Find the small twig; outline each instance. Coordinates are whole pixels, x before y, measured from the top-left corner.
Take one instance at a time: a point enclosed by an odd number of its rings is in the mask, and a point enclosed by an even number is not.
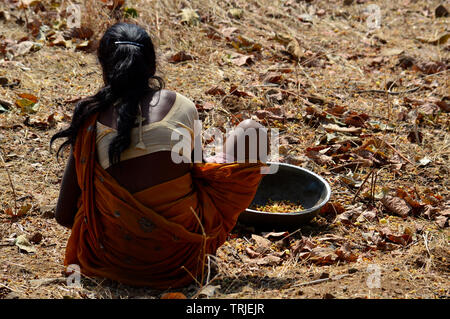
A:
[[[425,246],[429,256],[431,258],[432,255],[431,255],[428,245],[428,232],[426,232],[421,236],[423,237]]]
[[[354,161],[352,162],[346,163],[329,169],[329,171],[333,171],[341,168],[349,166],[354,165],[364,164],[366,162],[360,161]]]
[[[378,90],[374,89],[366,90],[362,90],[354,91],[354,93],[359,93],[357,94],[364,93],[378,93],[394,95],[399,95],[408,93],[412,93],[420,89],[420,87],[415,87],[415,88],[403,91],[397,91],[399,92],[387,90]]]
[[[0,146],[0,158],[4,166],[5,170],[7,173],[9,182],[12,189],[13,194],[14,198],[14,205],[16,212],[18,208],[17,205],[17,198],[13,182],[12,181],[11,176],[5,161],[3,155],[1,154],[4,154],[3,150]]]
[[[378,137],[374,137],[376,138],[383,142],[384,143],[389,147],[395,152],[403,159],[413,166],[415,166],[415,164],[413,163],[402,154],[390,144],[383,139],[382,139]]]
[[[361,185],[358,189],[352,201],[352,202],[356,202],[355,201],[359,194],[361,190],[371,175],[374,173],[375,169],[374,167],[365,178],[362,184]]]
[[[375,194],[376,182],[378,174],[378,172],[374,172],[376,173],[372,174],[372,178],[371,193],[371,201],[374,206],[374,198]]]
[[[332,277],[320,279],[315,280],[307,282],[296,284],[291,287],[298,287],[302,286],[313,285],[328,281],[334,281],[339,280],[345,277],[349,276],[349,274],[343,274],[332,278]]]
[[[191,272],[183,265],[182,267],[181,265],[181,269],[185,270],[197,284],[201,287],[202,287],[202,284],[194,277],[196,276],[193,276]]]
[[[201,282],[202,284],[204,279],[204,274],[206,251],[206,246],[207,236],[204,228],[201,221],[197,215],[195,211],[191,206],[190,209],[194,215],[198,222],[201,228],[202,232],[203,240],[202,247],[202,251],[200,252],[200,256],[202,260],[202,266],[201,264],[202,269],[202,273]],[[199,287],[201,288],[204,286],[202,285]]]

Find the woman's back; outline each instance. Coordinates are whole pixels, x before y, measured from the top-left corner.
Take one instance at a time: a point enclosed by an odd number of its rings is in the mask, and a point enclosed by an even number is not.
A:
[[[144,189],[181,176],[189,172],[191,164],[187,163],[174,163],[172,159],[172,147],[177,141],[171,140],[172,132],[177,130],[181,127],[193,130],[194,121],[199,118],[194,104],[182,95],[168,90],[161,90],[153,95],[153,99],[144,98],[141,103],[142,111],[142,134],[138,122],[132,130],[131,135],[131,146],[123,152],[120,163],[110,165],[108,155],[108,146],[116,134],[117,115],[113,106],[100,114],[97,121],[97,158],[103,168],[131,193],[139,192]],[[139,142],[144,142],[145,148],[135,147]],[[194,145],[188,145],[191,150]],[[189,158],[191,154],[186,154]]]

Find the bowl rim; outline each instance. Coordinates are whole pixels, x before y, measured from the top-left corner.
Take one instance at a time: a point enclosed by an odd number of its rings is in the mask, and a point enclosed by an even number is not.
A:
[[[323,183],[325,187],[326,191],[326,196],[319,204],[307,209],[300,211],[277,213],[279,212],[267,212],[259,211],[248,208],[245,209],[246,212],[268,215],[285,216],[294,216],[305,215],[316,211],[323,207],[329,200],[331,196],[331,188],[326,180],[317,174],[305,168],[290,164],[277,162],[268,162],[265,164],[271,165],[273,164],[281,166],[289,167],[303,171],[313,176]]]

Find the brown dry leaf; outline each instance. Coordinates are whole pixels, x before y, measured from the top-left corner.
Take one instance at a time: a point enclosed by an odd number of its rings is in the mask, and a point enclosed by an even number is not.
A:
[[[37,103],[38,101],[38,97],[34,96],[36,95],[26,93],[22,93],[17,95],[23,99],[26,99],[33,103]]]
[[[71,38],[75,38],[83,40],[87,40],[91,38],[94,34],[94,32],[91,28],[84,26],[82,26],[78,28],[71,28],[71,29],[64,32],[63,34],[67,39]]]
[[[384,241],[379,232],[374,231],[370,231],[370,232],[361,233],[362,237],[370,244],[373,244],[377,246],[378,247],[383,245],[384,243]]]
[[[15,215],[14,212],[11,207],[7,207],[4,211],[4,213],[12,217],[16,216]]]
[[[61,32],[57,33],[50,39],[50,46],[61,46],[66,48],[70,48],[72,45],[72,41],[70,40],[66,40]]]
[[[204,93],[210,95],[215,95],[215,96],[219,95],[223,96],[227,94],[226,93],[224,90],[217,86],[216,86],[209,89]]]
[[[319,152],[311,150],[309,151],[307,150],[306,156],[315,161],[317,164],[322,165],[331,165],[335,164],[331,156],[328,156]]]
[[[168,62],[171,63],[178,63],[186,61],[194,60],[194,58],[192,55],[188,54],[184,51],[181,51],[169,57]]]
[[[28,20],[27,27],[30,31],[32,35],[32,36],[36,37],[39,34],[40,30],[41,25],[42,27],[42,22],[37,18],[33,18]]]
[[[254,248],[255,252],[259,253],[263,253],[269,251],[272,244],[273,243],[269,240],[261,236],[254,234],[252,234],[251,238],[254,242],[255,247]]]
[[[283,116],[278,116],[267,110],[258,110],[254,113],[259,119],[264,120],[276,120],[281,121],[285,119]]]
[[[238,86],[236,85],[231,85],[230,89],[229,94],[232,95],[240,97],[253,97],[255,96],[251,93],[250,93],[243,91],[238,90]]]
[[[333,264],[337,261],[338,257],[334,251],[333,249],[329,248],[319,247],[315,247],[312,251],[309,260],[313,263],[317,265],[329,265]]]
[[[33,243],[34,244],[38,244],[42,241],[43,237],[43,235],[39,232],[34,233],[32,236],[29,237],[29,241]]]
[[[265,266],[269,266],[278,265],[282,262],[282,258],[278,257],[274,255],[271,254],[266,256],[252,260],[252,263],[256,263],[258,265]]]
[[[264,238],[271,240],[275,240],[276,241],[280,240],[289,235],[289,233],[288,231],[284,231],[282,232],[270,232],[264,235]]]
[[[442,101],[438,101],[434,103],[440,107],[442,111],[446,112],[450,112],[450,104],[446,101],[443,99]]]
[[[446,225],[447,224],[448,226],[448,217],[447,217],[443,215],[440,215],[435,218],[436,225],[437,224],[440,228],[444,228]]]
[[[201,105],[202,104],[196,104],[197,109],[200,111],[206,110],[207,111],[211,110],[215,108],[215,104],[211,102],[205,102],[205,103]]]
[[[174,292],[170,293],[164,293],[161,297],[160,299],[187,299],[187,298],[183,293],[179,292]]]
[[[388,227],[383,227],[380,231],[381,236],[385,238],[394,243],[403,245],[404,246],[411,242],[412,240],[412,232],[407,229],[407,227],[403,233],[395,233]]]
[[[425,205],[422,204],[416,200],[415,200],[414,196],[407,193],[404,189],[398,188],[396,191],[396,193],[397,197],[401,198],[407,202],[409,206],[411,206],[413,213],[416,214],[422,211]]]
[[[361,113],[359,114],[355,112],[350,112],[345,118],[344,120],[345,124],[357,127],[365,127],[365,122],[369,119],[369,115],[368,115],[365,113]]]
[[[117,8],[121,6],[125,3],[125,0],[99,0],[104,3],[108,8],[112,10],[113,9]]]
[[[30,204],[26,204],[20,207],[20,208],[14,216],[19,217],[23,216],[24,215],[28,212],[29,212],[32,207],[32,205]]]
[[[417,110],[418,112],[423,114],[426,115],[432,115],[436,114],[439,110],[439,106],[434,103],[425,103],[421,105],[417,108]]]
[[[237,27],[227,27],[225,28],[220,29],[220,32],[225,38],[230,39],[231,35],[240,29],[236,28]]]
[[[420,62],[416,64],[413,65],[413,70],[422,72],[429,75],[444,71],[449,68],[448,67],[445,63],[438,61],[432,61],[428,62]]]
[[[386,49],[382,49],[380,53],[383,56],[393,56],[402,54],[404,51],[404,49],[400,48],[384,48]]]
[[[333,242],[340,243],[346,240],[344,237],[341,237],[337,235],[331,234],[326,234],[325,236],[318,239],[316,240],[322,242],[328,241],[326,242]]]
[[[43,130],[49,129],[54,127],[57,123],[56,119],[55,118],[55,113],[52,113],[51,115],[45,116],[30,119],[29,115],[25,118],[24,123],[26,126],[33,127]]]
[[[230,60],[232,64],[239,66],[242,66],[251,64],[253,61],[254,56],[252,55],[248,55],[234,54],[231,58]]]
[[[297,39],[293,38],[291,38],[289,43],[287,44],[286,49],[289,54],[294,58],[297,60],[298,60],[304,57],[305,55],[304,49],[301,47]]]
[[[319,214],[322,215],[327,215],[331,214],[335,216],[341,214],[345,212],[345,209],[341,203],[337,202],[327,202],[320,210]]]
[[[410,206],[402,198],[389,196],[385,196],[381,201],[387,210],[390,212],[405,218],[408,216],[411,210]]]
[[[450,37],[450,33],[445,33],[441,35],[440,35],[435,38],[431,39],[420,38],[416,39],[423,43],[426,43],[434,45],[441,45],[445,44]]]
[[[302,253],[310,253],[316,245],[313,242],[306,238],[302,238],[302,239],[295,242],[294,243],[292,246],[292,251],[294,255]]]
[[[268,84],[266,83],[279,84],[281,83],[283,79],[283,75],[281,73],[275,72],[269,72],[263,77],[262,82]]]
[[[358,218],[357,220],[360,221],[366,221],[372,222],[376,221],[377,217],[378,210],[376,208],[372,208],[374,209],[364,211]]]
[[[354,262],[357,260],[358,256],[352,252],[352,251],[349,244],[348,243],[344,243],[342,246],[335,250],[336,255],[338,256],[340,260],[350,262]]]
[[[353,223],[360,215],[362,212],[362,207],[358,207],[346,211],[341,214],[338,215],[336,219],[336,222],[341,222],[342,224],[349,225]]]
[[[250,247],[246,247],[245,251],[247,255],[251,258],[257,258],[261,256],[261,253],[259,253],[255,251],[251,248]]]
[[[231,45],[240,52],[247,52],[247,53],[260,51],[262,49],[262,45],[240,35],[236,36],[238,37],[233,38],[232,42],[231,40]]]

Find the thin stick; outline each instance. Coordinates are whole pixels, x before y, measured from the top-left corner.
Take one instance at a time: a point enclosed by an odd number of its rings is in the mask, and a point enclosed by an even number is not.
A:
[[[354,91],[354,93],[359,93],[357,94],[364,93],[378,93],[394,95],[399,95],[408,93],[412,93],[420,89],[420,87],[415,87],[415,88],[403,91],[395,92],[397,91],[383,90],[377,90],[373,89],[367,90],[362,90]]]
[[[9,182],[12,189],[13,194],[14,198],[14,205],[16,212],[17,210],[17,198],[13,182],[12,181],[11,176],[5,161],[3,156],[2,154],[4,153],[2,148],[0,146],[0,158],[4,166],[5,170],[7,173]]]
[[[202,272],[201,283],[203,283],[204,277],[204,271],[206,252],[206,244],[207,236],[205,232],[205,230],[200,220],[192,206],[190,208],[192,212],[197,220],[201,228],[203,237],[202,249],[203,251],[199,253],[204,256],[201,256],[202,262]],[[203,287],[203,285],[202,285],[199,287]]]
[[[432,256],[429,249],[428,244],[428,232],[426,232],[421,236],[423,237],[425,246],[429,256],[430,257]]]
[[[416,165],[413,163],[397,150],[390,144],[384,140],[378,137],[374,137],[376,138],[383,142],[384,143],[400,156],[400,157],[406,161],[410,164],[414,166]]]
[[[371,201],[374,206],[374,198],[375,194],[376,182],[378,174],[378,172],[374,172],[376,173],[372,174],[372,178],[371,193]]]
[[[332,281],[339,280],[345,277],[349,276],[349,274],[342,274],[344,275],[339,275],[333,278],[330,277],[328,278],[319,279],[307,282],[296,284],[292,286],[294,287],[298,287],[302,286],[313,285],[324,282],[328,281]]]
[[[365,178],[363,182],[359,188],[358,189],[352,201],[353,202],[355,201],[359,194],[361,190],[369,178],[373,173],[375,169],[374,167]]]
[[[337,169],[343,168],[347,166],[363,164],[366,162],[360,161],[354,161],[352,162],[351,162],[337,166],[333,168],[330,168],[329,171],[333,171]]]
[[[201,287],[202,287],[202,285],[192,274],[184,265],[180,267],[185,270],[197,284]]]

